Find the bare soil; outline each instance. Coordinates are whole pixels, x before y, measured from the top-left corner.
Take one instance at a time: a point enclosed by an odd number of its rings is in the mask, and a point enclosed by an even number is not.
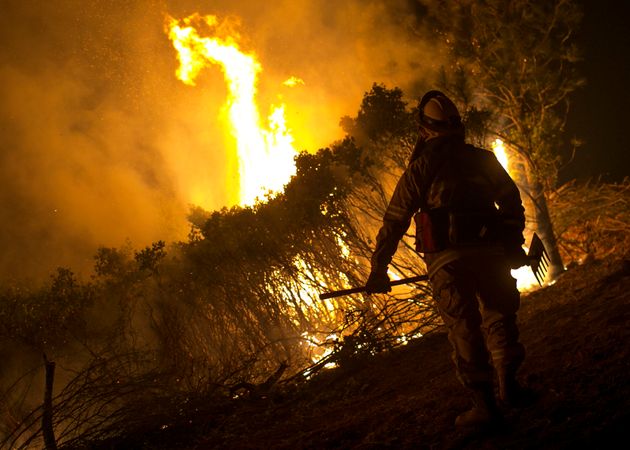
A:
[[[234,449],[525,449],[628,448],[628,427],[630,423],[630,255],[587,263],[570,269],[559,278],[556,284],[523,296],[519,320],[522,339],[528,353],[520,374],[522,381],[538,393],[537,403],[525,409],[505,411],[507,425],[501,431],[485,432],[457,430],[453,425],[455,417],[470,406],[466,391],[456,379],[450,359],[451,350],[444,330],[439,330],[402,347],[322,373],[303,385],[291,388],[278,383],[275,391],[266,396],[249,398],[222,404],[200,406],[171,426],[148,430],[107,443],[106,448]]]

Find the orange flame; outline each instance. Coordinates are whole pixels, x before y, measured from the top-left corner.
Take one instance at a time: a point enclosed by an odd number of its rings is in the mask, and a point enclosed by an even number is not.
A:
[[[268,119],[268,125],[263,128],[256,101],[257,79],[262,67],[255,56],[241,51],[237,43],[238,36],[216,37],[202,37],[195,26],[204,27],[214,33],[223,28],[216,16],[203,16],[195,14],[181,20],[167,18],[167,33],[177,52],[180,65],[176,72],[177,77],[186,84],[194,86],[196,78],[203,68],[215,64],[221,66],[228,89],[228,97],[226,107],[230,130],[235,140],[239,164],[240,198],[240,205],[251,205],[267,194],[280,191],[295,172],[293,138],[287,128],[284,113],[284,105],[273,107]]]
[[[538,282],[529,266],[524,266],[522,267],[511,271],[512,275],[517,281],[517,286],[520,291],[527,291],[535,289],[538,285]],[[508,173],[510,173],[508,155],[503,142],[501,139],[496,139],[492,145],[492,149],[497,159]],[[527,252],[529,250],[525,245],[523,249]]]

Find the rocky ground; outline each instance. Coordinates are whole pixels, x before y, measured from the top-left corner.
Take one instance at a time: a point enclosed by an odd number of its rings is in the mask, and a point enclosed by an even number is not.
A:
[[[241,449],[523,449],[628,448],[628,427],[630,423],[630,255],[593,262],[569,269],[554,285],[523,296],[519,321],[528,356],[519,376],[539,394],[538,402],[526,409],[507,411],[505,430],[485,433],[456,430],[453,425],[455,416],[470,406],[466,393],[456,380],[450,359],[450,346],[442,329],[405,346],[356,362],[350,366],[327,371],[302,386],[289,390],[278,384],[275,391],[263,398],[243,399],[226,406],[204,409],[167,429],[151,430],[108,443],[104,448]]]

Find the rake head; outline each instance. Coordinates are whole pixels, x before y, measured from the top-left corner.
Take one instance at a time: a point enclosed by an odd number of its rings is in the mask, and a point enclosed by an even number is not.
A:
[[[550,259],[542,241],[535,232],[534,233],[530,244],[528,256],[530,262],[529,264],[538,282],[542,286],[546,276],[550,262]]]

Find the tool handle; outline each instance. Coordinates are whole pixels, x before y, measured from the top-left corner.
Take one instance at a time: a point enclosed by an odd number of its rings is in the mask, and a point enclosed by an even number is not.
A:
[[[329,292],[320,294],[319,299],[322,300],[339,297],[356,293],[365,292],[365,286]],[[410,277],[392,281],[389,285],[394,286],[408,284],[421,281],[428,281],[428,275],[420,275],[418,276]]]

